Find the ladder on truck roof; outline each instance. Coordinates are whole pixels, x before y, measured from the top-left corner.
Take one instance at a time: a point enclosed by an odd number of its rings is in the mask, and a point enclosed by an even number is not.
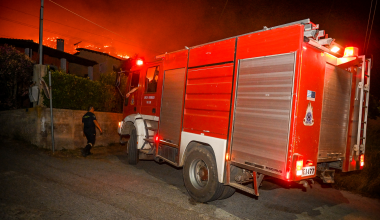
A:
[[[371,59],[365,59],[365,56],[361,56],[362,60],[361,80],[358,85],[356,93],[360,92],[359,98],[357,93],[356,96],[356,100],[360,99],[359,100],[359,106],[360,104],[359,110],[358,129],[357,142],[350,157],[350,163],[352,160],[355,153],[358,157],[360,153],[364,154],[365,152],[366,137],[367,123],[368,110],[369,98],[370,78],[371,66]],[[367,67],[367,73],[366,70],[366,65]]]

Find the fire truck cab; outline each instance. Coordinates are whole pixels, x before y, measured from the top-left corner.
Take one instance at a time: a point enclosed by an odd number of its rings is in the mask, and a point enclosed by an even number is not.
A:
[[[124,120],[120,122],[118,132],[123,143],[123,137],[128,137],[128,162],[135,165],[141,159],[153,159],[157,161],[164,161],[178,167],[183,167],[184,183],[191,197],[200,202],[205,202],[229,197],[234,193],[236,188],[258,196],[260,183],[266,175],[286,181],[299,183],[307,187],[314,177],[320,177],[325,183],[333,183],[335,168],[344,172],[363,169],[364,160],[371,60],[359,55],[357,49],[352,47],[344,48],[335,43],[334,39],[326,37],[325,32],[309,19],[295,22],[225,39],[157,56],[159,61],[134,66],[129,72],[127,91],[124,106]],[[253,188],[245,186],[253,181]]]

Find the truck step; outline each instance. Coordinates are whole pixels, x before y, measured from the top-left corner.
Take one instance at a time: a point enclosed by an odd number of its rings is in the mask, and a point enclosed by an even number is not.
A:
[[[144,141],[151,143],[154,143],[154,141],[155,140],[151,139],[144,138]]]
[[[154,160],[153,149],[140,149],[139,152],[139,159],[142,160]]]
[[[147,129],[153,131],[157,131],[159,129],[151,127],[147,127]]]
[[[233,187],[241,190],[251,194],[255,195],[255,190],[252,188],[236,183],[230,183],[229,185]]]
[[[153,154],[153,149],[140,149],[139,152],[146,154]]]

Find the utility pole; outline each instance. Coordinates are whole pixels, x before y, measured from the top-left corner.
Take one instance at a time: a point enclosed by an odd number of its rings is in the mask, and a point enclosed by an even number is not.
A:
[[[52,149],[54,155],[55,150],[54,135],[54,128],[53,113],[52,98],[53,100],[52,93],[51,76],[51,72],[49,69],[49,89],[50,103],[50,107],[51,123],[51,133]]]
[[[39,36],[39,58],[40,70],[39,77],[43,78],[42,77],[41,75],[42,71],[42,68],[46,68],[43,66],[42,67],[43,55],[43,14],[44,4],[44,0],[41,0],[40,17]],[[51,71],[49,71],[49,93],[50,105],[51,133],[52,149],[53,153],[55,152],[54,135],[54,123],[53,118],[52,99],[52,95],[51,76]]]
[[[39,64],[42,65],[43,53],[43,41],[42,43],[43,39],[43,14],[44,4],[44,0],[41,0],[40,16],[40,20],[39,35]]]

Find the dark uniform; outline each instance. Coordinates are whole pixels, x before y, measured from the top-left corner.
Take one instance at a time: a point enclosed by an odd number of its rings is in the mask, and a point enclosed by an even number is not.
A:
[[[91,147],[94,145],[95,141],[96,133],[94,120],[96,120],[96,115],[91,112],[87,112],[82,118],[82,122],[84,125],[83,131],[87,139],[87,144],[83,151],[84,154],[89,155],[90,153]]]

